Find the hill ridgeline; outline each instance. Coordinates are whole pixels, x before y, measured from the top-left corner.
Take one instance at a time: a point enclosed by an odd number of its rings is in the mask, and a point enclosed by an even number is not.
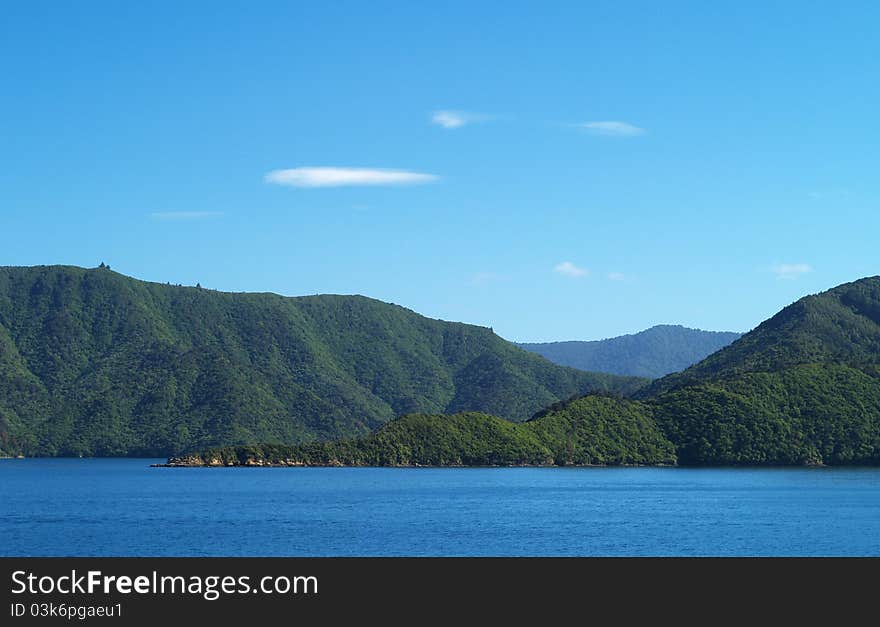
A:
[[[577,368],[582,370],[651,378],[656,378],[685,369],[740,338],[740,333],[706,331],[675,325],[657,325],[639,333],[595,341],[568,341],[545,343],[517,343],[520,347],[540,355],[557,364]]]
[[[265,449],[258,447],[219,450],[170,461],[179,465],[518,465],[619,464],[632,463],[693,465],[880,465],[880,277],[869,277],[797,301],[727,347],[680,373],[669,375],[634,393],[637,398],[610,399],[598,393],[553,405],[524,424],[513,425],[485,415],[403,416],[367,438],[297,448]]]
[[[559,366],[508,343],[487,328],[428,319],[402,307],[359,296],[328,295],[291,298],[270,294],[227,293],[134,280],[105,268],[92,269],[64,266],[0,267],[0,455],[165,456],[207,447],[268,442],[292,444],[365,435],[401,414],[481,411],[519,422],[557,400],[597,390],[626,394],[645,384],[645,380],[584,372]]]

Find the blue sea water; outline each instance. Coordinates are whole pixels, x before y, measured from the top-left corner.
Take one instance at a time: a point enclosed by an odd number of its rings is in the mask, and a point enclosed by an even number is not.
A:
[[[29,459],[0,461],[0,555],[9,556],[785,556],[880,556],[880,469],[503,468],[499,469],[235,468],[150,468],[153,459]]]

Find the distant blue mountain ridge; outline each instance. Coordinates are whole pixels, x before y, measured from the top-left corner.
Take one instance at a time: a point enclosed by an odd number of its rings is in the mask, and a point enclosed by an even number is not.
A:
[[[736,332],[717,332],[689,328],[679,325],[657,325],[638,333],[594,341],[563,341],[547,343],[516,343],[523,349],[536,353],[557,364],[588,371],[653,378],[658,378],[687,368],[735,341],[742,335]]]

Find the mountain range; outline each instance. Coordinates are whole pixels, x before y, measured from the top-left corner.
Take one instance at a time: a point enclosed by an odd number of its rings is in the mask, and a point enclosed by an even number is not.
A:
[[[407,309],[360,296],[327,295],[291,298],[270,294],[225,293],[204,289],[138,281],[103,267],[40,266],[36,267],[0,267],[0,455],[157,456],[212,446],[260,442],[296,443],[366,435],[400,414],[480,411],[520,422],[554,401],[595,390],[627,395],[648,381],[642,379],[587,372],[559,366],[510,344],[486,328],[425,318]]]
[[[647,464],[714,465],[880,465],[880,277],[870,277],[800,299],[726,347],[680,373],[671,374],[635,391],[630,398],[610,398],[600,392],[553,404],[516,428],[488,415],[427,416],[416,414],[401,417],[368,437],[303,447],[227,447],[168,461],[173,465],[325,465],[533,465]]]
[[[517,343],[521,348],[536,353],[557,364],[584,370],[651,378],[656,378],[683,370],[733,342],[740,337],[740,333],[706,331],[675,325],[657,325],[641,332],[597,341],[565,341],[545,343]]]
[[[272,294],[238,294],[139,281],[103,268],[45,267],[0,268],[0,455],[168,455],[174,464],[248,465],[604,465],[609,464],[780,465],[880,464],[880,277],[868,277],[797,301],[735,341],[684,370],[655,380],[589,372],[554,364],[504,340],[486,328],[425,318],[407,309],[360,296],[284,297]]]

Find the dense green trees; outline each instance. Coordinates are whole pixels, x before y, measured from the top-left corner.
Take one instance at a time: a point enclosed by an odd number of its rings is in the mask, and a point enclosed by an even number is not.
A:
[[[294,443],[363,435],[398,415],[415,412],[432,413],[479,410],[522,421],[542,407],[568,395],[596,390],[630,391],[643,384],[643,380],[586,373],[556,365],[512,345],[485,328],[427,319],[405,308],[357,296],[322,296],[287,298],[271,294],[234,294],[138,281],[103,268],[48,267],[0,268],[0,454],[57,455],[166,455],[209,446],[262,442]]]
[[[523,424],[517,424],[489,415],[471,412],[448,415],[411,414],[389,422],[373,434],[360,439],[312,443],[296,446],[246,446],[221,448],[171,460],[171,464],[194,465],[343,465],[366,466],[567,465],[669,464],[675,462],[673,447],[646,413],[646,407],[640,403],[591,395],[561,405]]]
[[[625,400],[596,395],[555,403],[523,425],[505,425],[487,416],[407,417],[393,423],[369,438],[285,452],[298,463],[415,464],[509,463],[570,464],[672,463],[688,465],[737,465],[880,464],[880,278],[874,276],[798,301],[726,348],[680,374],[668,376],[635,393],[641,400]],[[263,460],[258,451],[237,449],[219,454],[222,460]],[[412,429],[427,422],[432,429]],[[205,464],[204,456],[189,461]]]
[[[505,342],[489,329],[426,319],[404,308],[360,297],[330,296],[287,298],[269,294],[232,294],[134,281],[104,268],[0,268],[0,454],[59,455],[161,455],[211,449],[188,458],[194,463],[251,463],[391,465],[642,464],[880,464],[880,277],[867,278],[798,301],[729,346],[684,371],[652,382],[563,368]]]
[[[665,377],[640,391],[639,396],[648,397],[668,389],[748,372],[770,372],[801,364],[816,363],[841,363],[855,366],[880,363],[880,277],[870,277],[836,287],[823,293],[805,297],[790,305],[732,344],[682,372]]]
[[[665,377],[639,393],[654,409],[655,418],[668,437],[676,444],[680,464],[880,464],[880,277],[870,277],[804,298],[787,307],[726,348],[681,373]]]
[[[649,401],[658,424],[670,439],[676,443],[679,463],[693,465],[727,465],[880,464],[880,376],[876,368],[861,370],[838,364],[805,364],[774,372],[756,372],[676,389]]]
[[[538,415],[526,424],[552,452],[554,462],[558,465],[670,464],[676,461],[675,448],[653,421],[650,407],[639,402],[599,395],[590,395],[567,402],[561,403]]]

